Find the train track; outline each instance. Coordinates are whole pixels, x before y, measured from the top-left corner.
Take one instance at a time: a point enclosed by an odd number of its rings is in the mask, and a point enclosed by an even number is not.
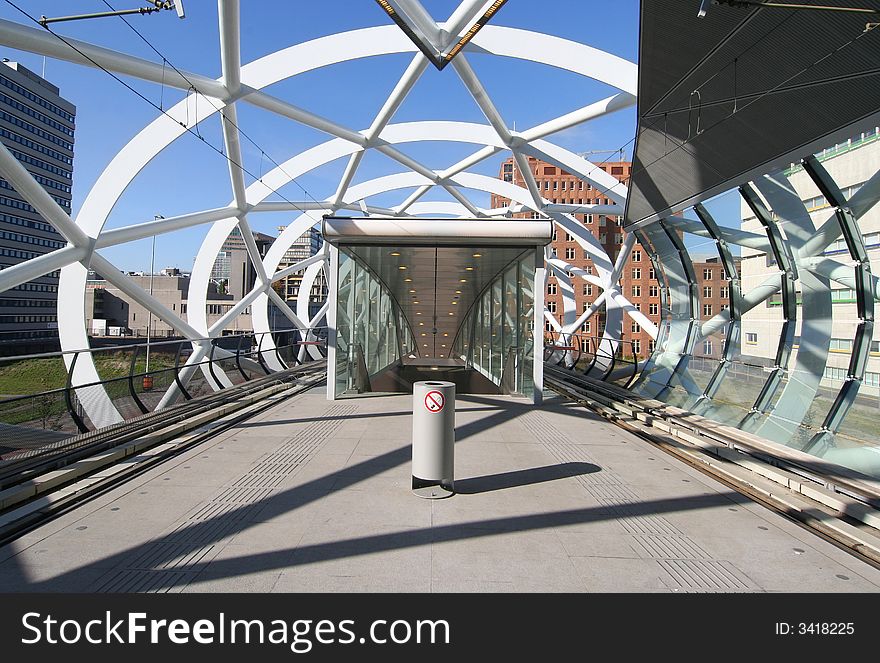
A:
[[[816,468],[823,464],[801,452],[776,446],[732,428],[719,425],[663,403],[639,398],[615,385],[596,381],[576,373],[545,364],[545,385],[563,396],[588,407],[610,421],[731,488],[795,522],[873,566],[880,568],[880,499],[875,483],[840,468],[838,473],[819,473]]]
[[[0,546],[87,501],[219,434],[245,419],[252,417],[284,400],[322,384],[326,376],[326,362],[318,361],[250,381],[109,427],[63,440],[39,454],[29,452],[0,469]]]

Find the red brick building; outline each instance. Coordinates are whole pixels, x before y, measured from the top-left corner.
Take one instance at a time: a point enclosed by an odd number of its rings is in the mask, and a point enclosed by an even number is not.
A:
[[[594,189],[589,183],[551,164],[529,157],[528,162],[543,197],[553,203],[579,205],[601,204],[605,205],[614,204],[603,191]],[[631,303],[657,325],[660,319],[660,299],[659,286],[646,251],[636,242],[621,276],[621,290]],[[620,225],[623,208],[618,215],[576,214],[572,215],[589,230],[604,248],[613,263],[624,241],[625,232]],[[593,262],[571,235],[559,229],[554,235],[552,246],[559,258],[590,273],[595,273]],[[621,339],[632,343],[632,348],[639,357],[648,357],[653,346],[651,336],[628,316],[624,315]],[[587,283],[581,278],[574,278],[573,282],[577,317],[586,310],[601,293],[601,288]],[[561,322],[563,307],[561,291],[555,277],[550,276],[545,297],[548,308]],[[604,328],[604,307],[586,321],[578,331],[581,337],[600,337]],[[600,168],[624,183],[629,180],[632,165],[629,161],[603,162]],[[502,163],[499,179],[525,187],[525,182],[512,157]],[[490,201],[493,208],[504,207],[510,202],[506,198],[493,194]],[[532,212],[514,215],[518,217],[532,217]]]

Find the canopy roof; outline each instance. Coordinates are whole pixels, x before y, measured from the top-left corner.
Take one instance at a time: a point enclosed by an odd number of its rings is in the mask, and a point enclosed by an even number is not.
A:
[[[868,23],[879,19],[870,15],[848,12],[790,8],[710,6],[704,18],[697,18],[698,3],[679,0],[654,0],[642,3],[641,18],[637,141],[625,225],[643,225],[780,167],[867,126],[875,126],[880,116],[880,31]],[[879,1],[821,0],[821,4],[880,8]]]

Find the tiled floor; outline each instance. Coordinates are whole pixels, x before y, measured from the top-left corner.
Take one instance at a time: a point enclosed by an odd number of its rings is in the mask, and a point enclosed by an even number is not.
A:
[[[3,591],[372,592],[618,592],[765,591],[875,592],[880,588],[879,571],[583,409],[552,399],[539,408],[508,398],[462,396],[456,404],[456,496],[445,500],[421,500],[410,493],[411,396],[385,396],[329,403],[319,390],[290,400],[61,517],[0,550],[0,587]]]

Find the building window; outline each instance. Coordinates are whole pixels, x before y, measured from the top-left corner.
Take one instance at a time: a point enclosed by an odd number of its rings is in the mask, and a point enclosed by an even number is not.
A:
[[[712,290],[711,286],[704,286],[703,289],[703,297],[706,298],[711,298],[712,296]]]
[[[593,285],[588,283],[583,285],[583,292],[584,296],[592,296],[593,294]]]
[[[636,280],[641,279],[641,269],[639,268],[633,268],[632,271],[632,278]]]
[[[565,256],[566,260],[574,260],[575,258],[575,250],[573,247],[569,247],[565,249]]]
[[[722,286],[720,289],[720,297],[723,299],[728,299],[729,297],[729,290],[728,286]]]
[[[621,245],[622,244],[624,239],[623,234],[619,232],[615,234],[615,244]]]
[[[713,348],[711,339],[706,339],[703,344],[703,351],[704,355],[708,356],[712,355]]]
[[[659,305],[655,303],[651,303],[650,305],[649,303],[649,314],[652,315],[658,315],[659,313]]]
[[[640,333],[641,329],[640,325],[636,322],[632,322],[631,328],[631,332],[634,333]]]
[[[599,236],[599,242],[603,244],[606,243],[607,239],[607,237],[605,233],[600,233]]]
[[[704,304],[703,307],[703,315],[706,316],[711,316],[712,314],[712,305],[710,304]]]
[[[556,305],[556,301],[552,300],[547,302],[547,309],[550,313],[554,313],[555,314],[557,309]]]
[[[757,344],[758,340],[758,334],[756,333],[750,332],[745,334],[747,344]]]
[[[706,280],[711,280],[712,278],[712,269],[707,268],[703,270],[703,279]]]
[[[641,260],[642,255],[640,250],[634,250],[633,249],[631,258],[633,262],[640,262]]]
[[[593,222],[593,215],[591,214],[587,214],[585,217],[585,223],[588,224],[592,224]]]
[[[572,242],[575,240],[574,236],[573,236],[567,232],[566,233],[566,242]]]
[[[639,355],[641,351],[641,343],[639,339],[634,339],[632,342],[633,352],[635,355]]]
[[[656,280],[656,275],[655,270],[652,266],[649,271],[649,278],[652,280]]]
[[[591,331],[591,321],[587,320],[582,324],[581,329],[583,332],[588,333]]]
[[[586,301],[583,301],[582,304],[582,313],[587,311],[590,305],[590,302]]]
[[[653,298],[659,297],[659,287],[655,285],[651,285],[650,287],[649,285],[649,296]]]
[[[550,281],[552,282],[548,282],[547,289],[547,294],[550,295],[556,295],[557,293],[557,283],[554,281]]]
[[[641,287],[638,285],[633,285],[631,288],[631,292],[633,297],[640,297],[641,295]]]

